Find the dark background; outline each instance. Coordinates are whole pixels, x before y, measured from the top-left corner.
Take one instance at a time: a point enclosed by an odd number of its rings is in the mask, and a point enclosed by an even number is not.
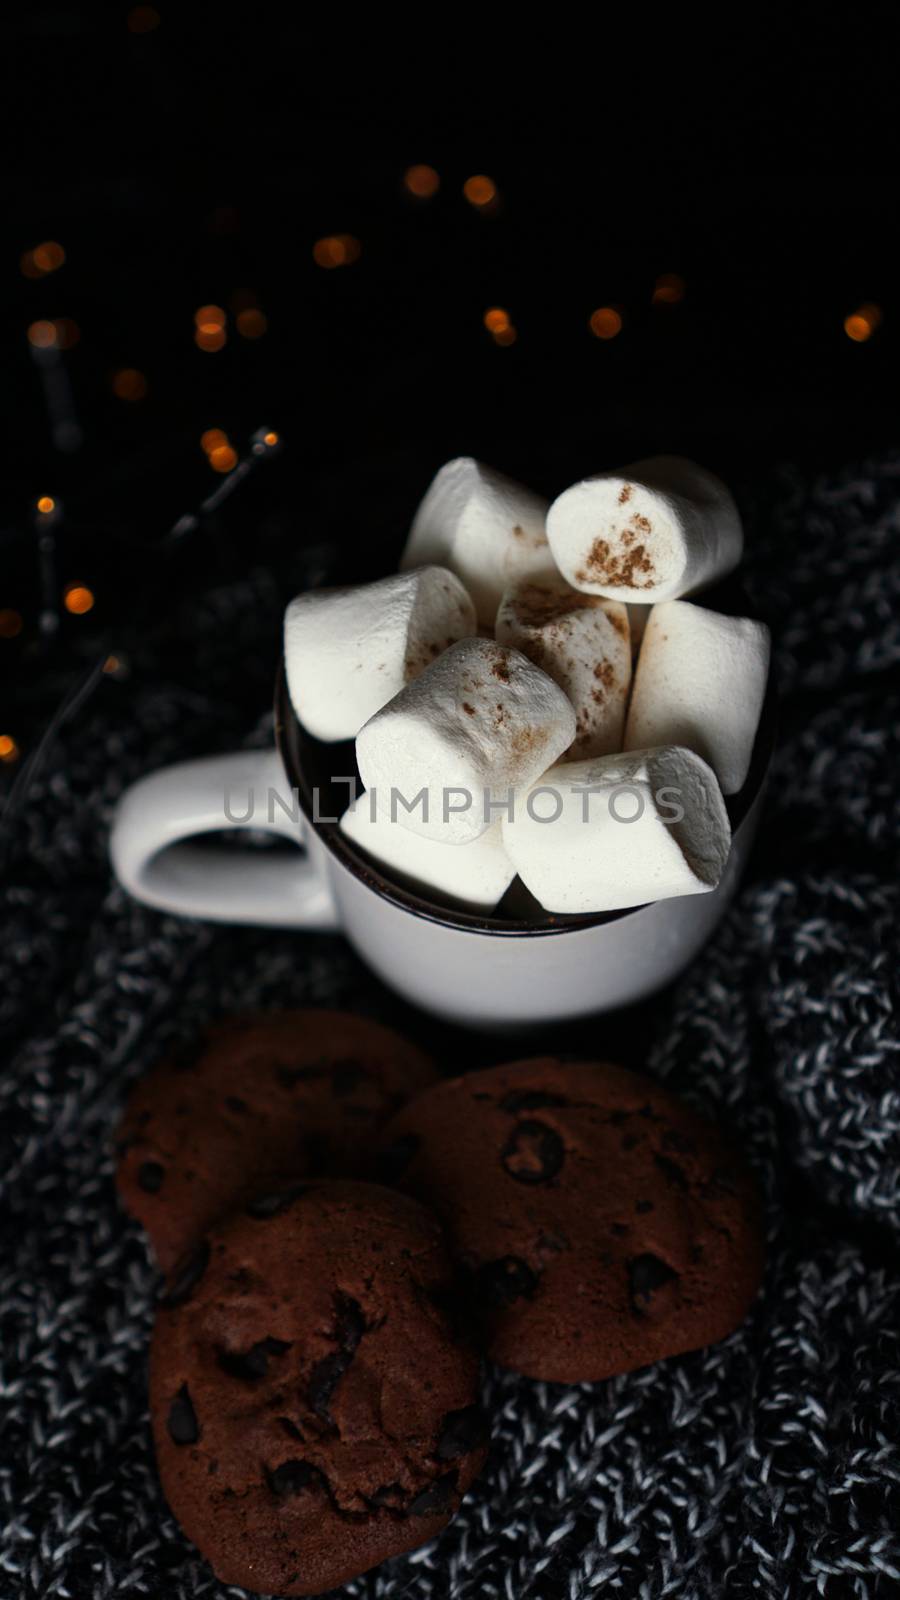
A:
[[[349,12],[325,41],[298,14],[161,6],[33,6],[5,23],[6,160],[0,394],[6,448],[0,538],[0,611],[17,613],[0,643],[6,731],[26,759],[48,715],[97,656],[111,650],[131,668],[150,634],[171,622],[174,603],[265,564],[287,597],[306,576],[299,550],[337,542],[362,577],[387,568],[434,468],[454,453],[473,453],[552,494],[582,473],[664,450],[694,455],[733,482],[753,536],[778,464],[814,471],[887,449],[897,442],[896,186],[883,134],[891,115],[878,86],[879,40],[859,24],[819,57],[787,54],[779,31],[705,40],[688,76],[670,72],[670,99],[659,104],[635,46],[623,57],[576,37],[561,73],[550,38],[523,67],[506,30],[421,15],[392,39],[363,38]],[[260,425],[277,430],[283,448],[231,496],[200,447],[203,431],[220,427],[241,456]],[[225,346],[211,353],[194,344],[194,312],[209,303],[227,312]],[[315,263],[315,241],[338,233],[359,241],[358,260],[330,271]],[[49,239],[64,246],[65,265],[40,277],[22,273],[22,255]],[[34,507],[43,494],[60,506],[41,580]],[[864,343],[848,338],[843,322],[866,302],[880,307],[884,319]],[[165,537],[178,518],[224,487],[226,503],[181,536]],[[429,200],[410,195],[403,174],[415,162],[434,167],[441,187]],[[28,341],[34,322],[62,319],[61,349],[43,358]],[[486,173],[497,185],[497,205],[480,211],[463,197],[464,181]],[[588,319],[599,305],[618,309],[623,329],[609,341],[593,336]],[[252,299],[267,321],[262,338],[240,337],[235,307]],[[507,309],[516,343],[498,346],[482,322],[489,306]],[[118,399],[113,384],[121,369],[137,369],[147,386],[143,399]],[[61,603],[68,583],[90,587],[93,609],[72,617]],[[660,274],[679,274],[685,290],[677,304],[652,299]],[[59,610],[59,628],[40,631],[39,612]],[[58,391],[55,441],[47,375]]]

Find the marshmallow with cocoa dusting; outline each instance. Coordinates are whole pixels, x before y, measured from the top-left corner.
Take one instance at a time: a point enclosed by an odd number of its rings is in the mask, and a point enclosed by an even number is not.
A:
[[[360,795],[342,816],[339,828],[356,846],[388,870],[388,874],[406,880],[428,898],[436,896],[475,911],[492,911],[509,887],[516,872],[503,849],[500,818],[479,836],[465,845],[454,845],[413,832],[401,824],[397,806],[392,820],[389,794],[380,799],[376,791]]]
[[[504,848],[522,880],[546,910],[556,913],[594,913],[636,906],[660,899],[709,892],[719,883],[729,853],[731,833],[727,812],[714,772],[690,750],[669,746],[583,761],[561,763],[547,771],[526,795],[517,798],[514,820],[502,819]]]
[[[658,457],[638,462],[615,473],[605,473],[572,485],[553,502],[547,516],[547,535],[557,566],[567,581],[580,590],[628,602],[648,604],[679,597],[707,586],[731,571],[740,561],[743,545],[742,527],[737,507],[727,487],[709,471],[679,457]]]
[[[746,618],[729,616],[683,601],[671,601],[653,607],[639,654],[623,746],[631,751],[660,743],[686,745],[712,766],[726,795],[734,794],[745,784],[767,684],[770,659],[770,634],[766,625]]]
[[[448,461],[437,474],[417,510],[400,564],[403,571],[425,562],[436,562],[455,571],[473,597],[480,624],[492,628],[499,603],[505,588],[517,577],[553,572],[554,565],[546,537],[545,520],[548,502],[523,486],[467,456]]]
[[[514,646],[551,676],[565,692],[575,709],[577,734],[569,755],[576,759],[621,750],[631,672],[628,609],[621,603],[578,592],[558,576],[537,580],[520,580],[505,592],[497,614],[496,637],[500,643]]]
[[[285,668],[291,701],[301,723],[315,738],[330,742],[354,737],[364,723],[451,644],[476,632],[474,604],[457,576],[443,567],[425,566],[409,573],[395,575],[366,585],[307,592],[296,597],[286,609],[284,635]]]
[[[576,732],[575,713],[567,697],[554,681],[521,653],[490,640],[475,638],[456,643],[365,724],[358,734],[355,751],[364,789],[376,788],[382,804],[394,788],[402,799],[397,812],[405,828],[451,844],[464,844],[482,835],[516,791],[527,787],[570,746]]]

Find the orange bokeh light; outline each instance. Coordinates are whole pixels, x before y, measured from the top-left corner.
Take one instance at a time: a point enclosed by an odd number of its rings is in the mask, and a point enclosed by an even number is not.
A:
[[[144,374],[137,369],[125,368],[114,373],[111,382],[113,392],[118,399],[128,402],[138,402],[146,396],[148,388],[147,380]]]
[[[64,606],[72,615],[83,615],[87,613],[94,607],[95,599],[93,592],[86,586],[78,584],[71,584],[66,587],[64,594]]]
[[[12,639],[20,635],[24,626],[22,615],[13,609],[7,608],[0,611],[0,638],[7,639]]]
[[[221,350],[225,345],[227,338],[225,327],[217,324],[207,323],[198,326],[195,330],[195,342],[200,349],[207,352],[215,352]]]
[[[273,447],[279,443],[279,435],[275,431],[270,431],[264,435],[264,443],[269,447]]]
[[[227,319],[225,310],[217,305],[202,305],[194,314],[195,325],[199,328],[207,328],[224,327]]]
[[[64,264],[66,257],[65,249],[56,241],[48,240],[23,253],[20,259],[20,265],[23,275],[29,278],[40,278],[57,270]]]
[[[440,178],[436,170],[426,164],[416,164],[408,168],[404,174],[403,182],[407,190],[417,198],[424,199],[431,198],[438,190],[440,186]]]
[[[353,236],[346,234],[328,236],[316,241],[313,247],[313,256],[316,264],[325,269],[331,269],[351,264],[357,260],[361,252],[360,242]]]
[[[880,307],[873,303],[865,303],[858,308],[856,312],[845,318],[843,326],[846,334],[853,342],[864,342],[868,340],[881,324],[883,315]]]
[[[493,180],[485,175],[479,174],[468,177],[463,186],[463,193],[467,201],[476,208],[483,209],[493,204],[497,198],[497,189]]]
[[[620,313],[612,307],[600,307],[592,313],[590,320],[590,327],[595,336],[602,340],[608,340],[614,338],[621,330],[623,325]]]
[[[207,454],[218,447],[229,443],[227,434],[223,430],[216,428],[211,428],[204,431],[200,441],[202,450]]]
[[[267,319],[262,311],[254,307],[248,307],[238,312],[236,319],[237,332],[246,339],[256,339],[262,337],[267,331]]]
[[[496,344],[502,347],[508,347],[515,343],[517,338],[517,330],[510,324],[507,325],[495,331],[492,335]]]
[[[498,307],[491,307],[485,313],[483,319],[484,325],[488,331],[494,334],[510,327],[510,318],[508,313],[505,309]]]
[[[0,735],[0,761],[7,763],[11,763],[18,759],[19,753],[19,748],[14,738],[9,735]]]
[[[226,474],[232,471],[237,464],[238,456],[234,449],[227,443],[220,443],[211,448],[208,453],[209,464],[217,473]]]
[[[656,281],[652,295],[652,304],[675,304],[681,301],[684,297],[686,285],[684,279],[678,274],[669,273],[660,275]]]
[[[160,25],[161,17],[155,7],[148,5],[138,5],[129,12],[127,19],[128,30],[136,34],[145,34],[155,30]]]
[[[42,496],[37,499],[36,505],[38,512],[44,515],[48,515],[55,510],[55,500],[50,496]]]
[[[55,323],[47,320],[40,320],[31,324],[27,331],[28,340],[33,347],[40,349],[46,349],[55,347],[57,343],[57,328]]]

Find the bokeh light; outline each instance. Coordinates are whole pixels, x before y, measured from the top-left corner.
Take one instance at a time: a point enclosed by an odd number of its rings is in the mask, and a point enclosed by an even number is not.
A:
[[[621,331],[623,324],[621,314],[613,307],[607,306],[596,309],[592,314],[590,320],[590,329],[598,339],[607,340],[614,338]]]
[[[202,450],[207,454],[218,447],[229,443],[227,434],[219,428],[211,428],[204,431],[200,440]]]
[[[332,269],[352,264],[359,258],[361,251],[360,241],[348,233],[334,236],[327,236],[316,241],[313,247],[313,256],[317,265],[326,269]]]
[[[14,639],[22,633],[24,625],[23,618],[19,612],[10,608],[0,609],[0,639]]]
[[[95,602],[95,596],[89,588],[81,584],[74,583],[67,586],[64,592],[64,604],[67,611],[74,615],[81,616],[93,609]]]
[[[267,331],[267,318],[259,308],[253,307],[248,307],[237,312],[236,325],[238,333],[244,338],[253,340],[262,337]]]
[[[55,348],[57,341],[57,328],[54,322],[47,320],[39,320],[31,324],[26,332],[29,342],[34,348],[41,349]]]
[[[865,303],[858,308],[856,312],[846,317],[843,325],[845,333],[854,342],[865,342],[876,332],[882,321],[883,315],[880,307],[873,303]]]
[[[10,764],[16,761],[19,756],[19,748],[14,738],[6,733],[0,736],[0,760],[4,763]]]
[[[440,185],[440,177],[435,169],[425,164],[417,164],[409,167],[404,174],[403,183],[408,192],[419,199],[428,199],[438,192]]]
[[[56,509],[56,503],[52,496],[40,496],[36,503],[36,508],[41,515],[49,515]]]
[[[160,24],[161,18],[159,13],[155,7],[148,5],[139,5],[132,8],[128,14],[127,25],[129,31],[136,34],[146,34],[155,30]]]
[[[111,385],[113,392],[118,399],[131,403],[138,402],[145,398],[148,388],[147,380],[145,376],[140,370],[131,368],[123,368],[114,373],[111,380]]]
[[[226,474],[232,471],[237,464],[238,458],[237,454],[230,444],[221,442],[208,451],[208,461],[213,470],[222,474]]]
[[[491,178],[483,174],[477,174],[468,178],[463,185],[463,193],[467,201],[476,209],[483,210],[495,204],[497,200],[497,186]]]
[[[61,268],[66,261],[66,252],[58,241],[48,240],[23,253],[20,259],[20,267],[24,276],[34,279],[43,277]]]
[[[684,280],[680,275],[672,273],[659,275],[656,281],[652,295],[652,304],[677,304],[684,298],[686,286]]]
[[[498,307],[491,307],[485,313],[483,319],[484,325],[488,331],[494,334],[510,327],[510,318],[508,313],[505,309]]]

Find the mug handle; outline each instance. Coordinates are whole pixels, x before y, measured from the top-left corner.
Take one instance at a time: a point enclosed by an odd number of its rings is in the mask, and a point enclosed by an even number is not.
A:
[[[295,793],[288,786],[277,750],[251,750],[179,763],[160,770],[136,782],[121,796],[113,822],[109,846],[113,869],[121,884],[137,899],[157,909],[212,921],[274,927],[332,930],[338,926],[336,909],[326,878],[308,852],[287,861],[283,852],[203,847],[187,842],[198,833],[244,828],[266,829],[303,846],[308,831]]]

